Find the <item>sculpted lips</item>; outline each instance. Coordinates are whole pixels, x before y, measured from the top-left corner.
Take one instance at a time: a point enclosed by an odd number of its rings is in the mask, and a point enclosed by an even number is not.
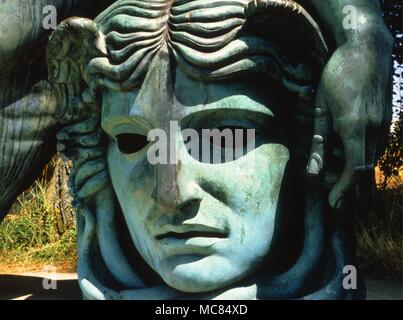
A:
[[[228,238],[228,233],[224,230],[219,229],[203,225],[180,225],[178,226],[168,226],[167,231],[156,236],[156,240],[169,239],[185,239],[183,240],[194,238]]]
[[[202,256],[213,254],[217,249],[217,245],[224,243],[228,240],[228,234],[225,230],[198,224],[196,225],[185,225],[172,226],[168,225],[163,229],[167,229],[155,237],[158,242],[163,246],[164,250],[168,256],[172,255],[177,256],[185,255]]]

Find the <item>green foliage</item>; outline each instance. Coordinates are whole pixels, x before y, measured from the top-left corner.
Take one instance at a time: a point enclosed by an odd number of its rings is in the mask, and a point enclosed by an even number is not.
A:
[[[43,180],[39,180],[27,191],[22,194],[18,199],[11,212],[0,225],[0,265],[23,265],[27,264],[32,265],[46,263],[56,264],[70,262],[73,264],[76,258],[76,237],[74,225],[68,226],[65,231],[61,232],[58,226],[59,217],[52,204],[49,202],[47,190],[48,184]]]

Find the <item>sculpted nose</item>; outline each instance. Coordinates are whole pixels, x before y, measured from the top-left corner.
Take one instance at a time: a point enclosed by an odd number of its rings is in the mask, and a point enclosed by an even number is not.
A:
[[[180,169],[180,164],[158,164],[156,167],[156,187],[153,193],[153,197],[156,202],[165,209],[174,210],[179,206],[182,201],[180,198],[180,194],[177,181],[177,177]]]
[[[153,198],[161,208],[168,212],[178,212],[183,205],[190,202],[198,201],[202,198],[197,185],[192,181],[192,177],[181,174],[181,163],[179,160],[178,164],[158,164],[156,167],[156,187],[153,193]]]

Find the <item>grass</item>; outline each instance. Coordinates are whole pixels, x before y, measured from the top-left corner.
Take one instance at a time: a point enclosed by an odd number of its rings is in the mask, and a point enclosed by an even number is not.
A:
[[[398,187],[393,189],[378,190],[372,204],[364,203],[357,209],[357,222],[356,226],[357,234],[357,254],[361,269],[368,277],[387,279],[402,280],[403,252],[403,237],[402,233],[403,227],[402,221],[403,211],[403,184]]]
[[[50,196],[48,192],[49,184],[43,178],[35,183],[31,188],[20,196],[10,213],[0,225],[0,273],[5,273],[16,268],[38,269],[45,265],[52,265],[64,270],[74,270],[76,263],[76,236],[74,222],[64,228],[60,228],[60,213],[50,201]]]

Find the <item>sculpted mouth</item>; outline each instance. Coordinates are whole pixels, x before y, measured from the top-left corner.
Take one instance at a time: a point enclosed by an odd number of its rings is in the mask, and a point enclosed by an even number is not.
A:
[[[156,240],[169,239],[179,239],[183,240],[195,238],[218,238],[223,239],[228,237],[228,233],[220,229],[215,228],[202,225],[183,225],[179,226],[171,226],[164,232],[156,236]]]
[[[226,234],[218,232],[197,231],[192,231],[188,232],[180,233],[174,232],[170,232],[160,235],[157,236],[156,239],[159,240],[168,238],[179,239],[204,238],[226,238],[227,236]]]

